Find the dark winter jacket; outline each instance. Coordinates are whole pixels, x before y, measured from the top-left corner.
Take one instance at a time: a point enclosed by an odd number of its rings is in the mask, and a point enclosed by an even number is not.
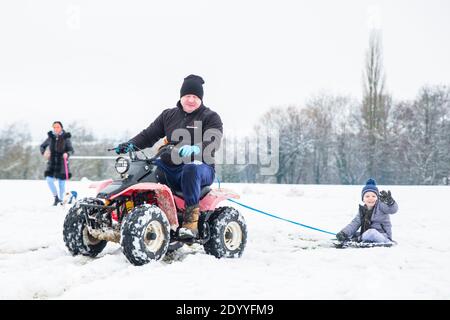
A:
[[[398,205],[395,201],[394,204],[390,206],[378,200],[371,213],[365,206],[360,205],[358,214],[356,216],[342,231],[348,238],[352,238],[360,227],[365,230],[361,230],[361,234],[367,230],[368,226],[364,226],[364,219],[366,215],[371,214],[370,221],[370,228],[375,229],[381,233],[384,234],[392,241],[392,225],[390,219],[390,214],[395,214],[398,210]]]
[[[50,149],[51,154],[50,158],[47,163],[47,167],[44,174],[46,178],[48,176],[64,180],[66,178],[63,154],[67,153],[70,157],[74,152],[71,141],[71,133],[63,131],[61,135],[55,135],[53,131],[48,131],[48,137],[40,146],[40,151],[43,155],[47,147]],[[72,176],[69,170],[69,178]]]
[[[129,141],[141,149],[153,146],[160,138],[167,137],[169,144],[178,145],[196,145],[200,147],[203,152],[199,156],[202,161],[210,165],[214,166],[214,155],[220,145],[223,131],[223,125],[220,116],[216,113],[202,104],[199,108],[191,113],[186,113],[183,109],[179,101],[177,107],[166,109],[145,129]],[[189,137],[181,136],[183,132],[176,129],[186,129],[189,133]],[[212,132],[213,137],[207,135]],[[204,135],[207,130],[208,134]]]

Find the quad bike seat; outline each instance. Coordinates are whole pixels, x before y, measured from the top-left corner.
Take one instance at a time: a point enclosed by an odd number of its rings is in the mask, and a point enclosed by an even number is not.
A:
[[[155,174],[156,178],[159,183],[167,185],[171,190],[173,194],[183,199],[184,199],[184,197],[182,191],[175,188],[169,183],[165,174],[160,168],[157,168]],[[204,197],[211,191],[211,187],[209,185],[207,186],[203,186],[200,191],[200,200]]]
[[[205,196],[211,191],[211,187],[209,186],[205,186],[201,188],[200,195],[200,199],[201,199]],[[171,187],[172,192],[177,196],[183,199],[184,199],[182,191],[177,190],[173,190]]]

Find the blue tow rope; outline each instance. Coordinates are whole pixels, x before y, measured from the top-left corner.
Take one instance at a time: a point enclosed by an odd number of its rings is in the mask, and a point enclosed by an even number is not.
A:
[[[336,235],[336,233],[331,232],[317,228],[310,226],[294,221],[277,216],[263,211],[244,204],[234,200],[230,198],[227,199],[227,200],[248,209],[268,216],[291,223],[297,225],[314,230],[328,234],[332,235]],[[217,177],[217,180],[219,184],[219,190],[220,188],[220,181]]]
[[[325,233],[333,235],[337,234],[332,232],[327,231],[300,223],[298,222],[287,219],[268,213],[254,208],[247,205],[241,203],[229,198],[228,201],[235,203],[241,206],[256,212],[275,218],[281,220],[297,225],[314,230]]]

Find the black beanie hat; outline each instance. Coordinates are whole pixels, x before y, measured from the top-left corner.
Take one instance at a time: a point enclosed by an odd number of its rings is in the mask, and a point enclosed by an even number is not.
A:
[[[203,89],[202,85],[204,84],[204,80],[199,76],[191,74],[185,78],[180,91],[180,97],[182,97],[185,95],[189,94],[193,94],[195,95],[202,100],[203,100]]]

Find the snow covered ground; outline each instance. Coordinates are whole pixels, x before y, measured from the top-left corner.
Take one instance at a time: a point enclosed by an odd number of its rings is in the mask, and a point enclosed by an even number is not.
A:
[[[173,258],[139,267],[131,265],[122,253],[119,245],[110,243],[97,258],[70,255],[63,244],[62,227],[66,209],[51,206],[52,198],[44,181],[0,180],[1,207],[0,214],[0,299],[450,299],[450,213],[445,203],[450,196],[450,187],[380,186],[391,190],[400,207],[399,212],[392,217],[394,239],[400,244],[391,248],[349,249],[341,250],[330,247],[330,235],[307,229],[262,215],[229,203],[241,210],[248,224],[248,244],[241,259],[217,259],[204,253],[202,247],[183,247]],[[285,218],[333,232],[337,232],[355,216],[362,186],[276,185],[222,184],[239,192],[242,202]],[[77,190],[82,196],[91,194],[86,182],[69,182],[69,188]]]

